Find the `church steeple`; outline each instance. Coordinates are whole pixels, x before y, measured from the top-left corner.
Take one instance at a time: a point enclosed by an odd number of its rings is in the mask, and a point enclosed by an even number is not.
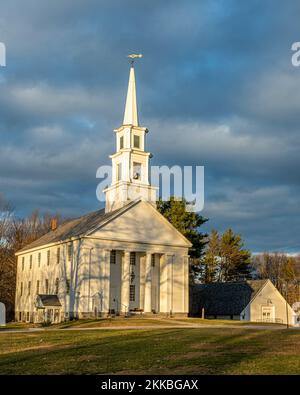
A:
[[[105,189],[106,199],[106,213],[123,206],[132,200],[140,199],[145,200],[155,204],[156,200],[156,188],[151,186],[149,182],[149,161],[151,154],[145,151],[145,135],[149,132],[147,128],[139,126],[136,94],[135,71],[132,63],[130,68],[128,88],[126,100],[124,117],[122,126],[114,130],[116,138],[116,152],[109,157],[112,159],[112,181],[111,186]],[[143,56],[134,54],[128,57],[134,58]]]
[[[123,125],[126,125],[139,126],[138,119],[138,112],[136,95],[136,91],[135,72],[133,64],[132,64],[130,68],[130,70],[128,88],[124,116]]]

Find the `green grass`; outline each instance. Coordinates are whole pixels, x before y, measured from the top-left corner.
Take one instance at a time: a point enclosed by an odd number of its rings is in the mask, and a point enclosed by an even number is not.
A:
[[[0,333],[0,374],[98,374],[111,373],[128,374],[132,373],[141,374],[283,374],[300,374],[300,331],[292,330],[259,330],[238,328],[163,329],[141,330],[68,331],[60,330],[50,330],[32,333]]]

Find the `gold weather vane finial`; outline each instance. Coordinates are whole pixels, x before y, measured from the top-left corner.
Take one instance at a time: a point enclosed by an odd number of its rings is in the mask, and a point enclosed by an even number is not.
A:
[[[127,57],[131,59],[131,64],[133,65],[135,59],[138,58],[142,58],[143,56],[143,54],[138,54],[132,53],[134,54],[129,54]]]

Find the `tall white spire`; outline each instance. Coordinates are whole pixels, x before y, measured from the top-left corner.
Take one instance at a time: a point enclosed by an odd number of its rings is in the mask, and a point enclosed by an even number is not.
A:
[[[131,65],[130,70],[128,88],[124,116],[123,125],[128,125],[139,126],[138,117],[137,101],[136,96],[136,92],[135,73],[133,65]]]

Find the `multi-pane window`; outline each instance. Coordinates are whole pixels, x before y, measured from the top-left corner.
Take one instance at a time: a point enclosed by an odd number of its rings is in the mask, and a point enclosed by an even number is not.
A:
[[[58,246],[57,251],[57,258],[56,256],[57,260],[57,264],[61,263],[60,262],[60,249]]]
[[[32,255],[30,255],[30,269],[32,269],[32,259],[33,261]]]
[[[73,248],[71,243],[69,243],[67,247],[67,253],[68,261],[71,261],[72,259]]]
[[[22,257],[22,271],[24,271],[25,259],[25,257]]]
[[[134,148],[140,148],[140,136],[136,135],[134,135]]]
[[[152,254],[151,257],[151,263],[152,267],[155,267],[155,254]]]
[[[116,250],[112,250],[110,253],[110,263],[112,264],[116,264]]]
[[[47,264],[49,267],[50,263],[50,250],[48,250],[47,253]]]
[[[39,294],[40,282],[41,281],[37,280],[36,287],[36,294]]]
[[[59,278],[56,278],[55,283],[55,294],[58,294],[59,290]]]
[[[130,301],[133,302],[135,301],[135,285],[130,285]]]
[[[130,252],[130,265],[136,265],[136,253],[134,252]]]
[[[120,139],[120,149],[123,149],[124,147],[124,136],[121,136]]]
[[[40,267],[41,263],[41,253],[38,253],[38,267]]]
[[[31,281],[29,281],[28,284],[28,295],[30,295],[31,291]]]
[[[47,279],[45,279],[45,294],[48,294],[49,290],[49,280]]]
[[[23,282],[21,282],[20,285],[20,296],[24,295],[23,294]]]

